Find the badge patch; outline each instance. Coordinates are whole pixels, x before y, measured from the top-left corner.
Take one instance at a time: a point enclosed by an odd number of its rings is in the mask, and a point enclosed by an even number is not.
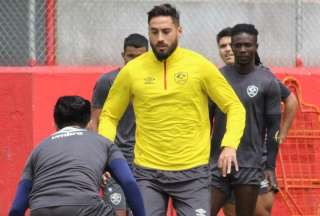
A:
[[[110,195],[110,201],[115,205],[119,205],[121,201],[121,194],[118,193],[114,193]]]
[[[175,82],[179,84],[185,84],[187,82],[188,78],[188,73],[186,72],[176,72],[174,75]]]
[[[247,87],[247,93],[249,97],[253,97],[256,96],[259,90],[257,86],[253,85],[251,85]]]

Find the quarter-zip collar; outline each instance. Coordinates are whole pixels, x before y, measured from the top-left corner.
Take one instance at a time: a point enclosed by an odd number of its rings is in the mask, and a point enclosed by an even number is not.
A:
[[[156,57],[153,51],[149,51],[151,52],[152,52],[152,53],[154,60],[155,61],[159,63],[163,63],[166,62],[167,64],[167,65],[179,59],[180,55],[181,57],[182,47],[181,49],[178,45],[177,47],[171,55],[166,59],[162,61],[159,61]]]
[[[163,86],[164,90],[167,90],[168,88],[168,71],[170,64],[174,62],[179,61],[179,60],[182,55],[182,48],[181,48],[177,46],[177,47],[171,55],[166,59],[162,61],[160,61],[158,60],[153,52],[154,51],[151,51],[154,59],[158,64],[162,64],[163,72]]]

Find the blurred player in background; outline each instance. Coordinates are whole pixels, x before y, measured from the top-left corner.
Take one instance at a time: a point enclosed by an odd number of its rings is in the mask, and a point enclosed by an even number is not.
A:
[[[110,91],[101,113],[99,128],[99,133],[113,140],[115,136],[118,123],[131,100],[133,104],[136,120],[136,137],[134,165],[135,176],[143,195],[148,216],[165,216],[168,200],[170,195],[178,215],[197,215],[206,216],[210,215],[210,187],[208,179],[210,174],[208,165],[210,150],[210,124],[208,110],[208,96],[228,115],[228,131],[225,136],[223,143],[224,148],[220,156],[221,166],[225,174],[230,172],[233,163],[237,168],[236,151],[243,132],[245,121],[245,111],[241,103],[233,90],[215,66],[202,56],[194,52],[178,47],[178,40],[182,32],[179,15],[176,9],[169,4],[162,4],[154,7],[148,14],[149,38],[152,50],[130,62],[120,71]]]
[[[26,163],[9,216],[23,216],[26,210],[29,206],[31,210],[31,216],[86,216],[90,215],[101,216],[113,216],[114,212],[112,207],[101,200],[99,193],[102,173],[108,170],[115,178],[122,188],[132,209],[133,215],[140,216],[144,216],[145,212],[142,197],[135,180],[125,159],[117,146],[111,143],[111,141],[95,133],[85,129],[90,119],[90,102],[78,96],[63,96],[58,99],[54,108],[54,118],[57,129],[57,132],[48,137],[33,150]]]
[[[128,108],[119,122],[117,130],[117,134],[114,142],[120,149],[127,160],[130,167],[132,170],[134,144],[135,142],[135,119],[132,104],[129,104]],[[95,131],[97,130],[101,110],[113,83],[120,70],[120,68],[114,71],[104,74],[98,79],[95,85],[92,96],[92,111],[90,127]],[[121,187],[117,184],[113,178],[109,178],[106,182],[104,197],[105,196],[104,200],[114,207],[118,216],[125,216],[129,210],[126,206],[126,201]],[[144,53],[148,50],[148,40],[142,35],[135,33],[129,35],[124,41],[122,56],[125,64]]]
[[[286,136],[295,116],[297,110],[298,104],[296,97],[281,81],[279,81],[281,96],[281,100],[284,104],[284,109],[282,119],[282,123],[280,127],[279,142],[280,144],[284,141]],[[275,194],[278,190],[276,184],[275,172],[270,173],[272,182],[264,180],[261,183],[257,202],[256,207],[255,216],[266,216],[271,215],[272,206],[275,196]],[[234,64],[234,55],[231,46],[231,29],[232,28],[228,27],[221,30],[217,35],[216,39],[219,50],[219,54],[225,65],[230,65]],[[232,194],[227,200],[223,208],[225,215],[230,216],[236,216],[234,201],[234,194]],[[255,64],[263,66],[257,53],[256,54]]]
[[[221,150],[221,141],[223,134],[227,131],[224,126],[228,118],[215,106],[212,142],[212,216],[216,215],[220,209],[225,203],[226,199],[234,192],[235,196],[236,214],[242,216],[254,215],[255,208],[257,200],[258,191],[263,175],[261,171],[261,163],[265,136],[268,150],[267,165],[267,169],[274,170],[275,166],[276,155],[278,150],[278,141],[277,137],[280,125],[280,88],[277,80],[270,71],[263,67],[255,66],[256,53],[258,46],[257,40],[258,36],[258,32],[254,26],[249,24],[238,24],[231,29],[231,45],[235,60],[234,64],[227,65],[221,69],[222,73],[234,89],[242,102],[246,110],[246,127],[237,152],[237,157],[239,165],[239,171],[226,176],[222,175],[218,167],[218,157]]]

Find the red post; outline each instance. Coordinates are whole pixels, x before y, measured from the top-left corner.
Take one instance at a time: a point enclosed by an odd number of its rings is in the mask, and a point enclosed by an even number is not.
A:
[[[56,0],[46,0],[46,59],[45,61],[46,65],[55,65],[56,63],[56,15]]]
[[[304,67],[304,63],[302,58],[301,55],[297,55],[295,61],[295,66],[298,67]]]

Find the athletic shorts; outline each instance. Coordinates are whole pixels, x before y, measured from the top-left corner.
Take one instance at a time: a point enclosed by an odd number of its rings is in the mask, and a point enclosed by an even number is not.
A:
[[[114,210],[127,210],[128,208],[128,204],[127,206],[126,201],[124,193],[120,185],[112,178],[110,178],[107,183],[105,187],[104,194],[104,200],[108,205],[112,206]]]
[[[115,216],[115,214],[111,206],[107,205],[102,201],[100,203],[99,201],[96,205],[84,206],[79,206],[75,205],[69,206],[61,206],[49,207],[34,209],[36,210],[31,210],[30,215],[31,216],[42,216],[46,215],[55,216],[103,216]]]
[[[260,183],[259,190],[259,195],[262,194],[266,193],[270,191],[269,182],[267,179],[263,179]],[[226,200],[227,203],[231,203],[234,204],[235,202],[235,195],[233,189],[229,195],[228,193],[228,196]]]
[[[240,167],[238,172],[233,169],[231,173],[226,177],[222,177],[221,170],[217,167],[216,166],[211,169],[212,180],[211,181],[211,186],[216,188],[220,190],[226,194],[227,196],[231,196],[233,187],[236,185],[255,185],[259,186],[263,178],[263,175],[261,169],[257,168],[252,168]]]
[[[210,216],[210,183],[209,176],[210,174],[208,166],[203,166],[182,171],[163,171],[148,169],[137,167],[134,168],[134,173],[138,184],[144,198],[144,203],[146,210],[147,216],[162,216],[166,215],[168,200],[170,196],[172,199],[174,208],[176,209],[177,215],[194,216],[194,215],[205,216]]]

